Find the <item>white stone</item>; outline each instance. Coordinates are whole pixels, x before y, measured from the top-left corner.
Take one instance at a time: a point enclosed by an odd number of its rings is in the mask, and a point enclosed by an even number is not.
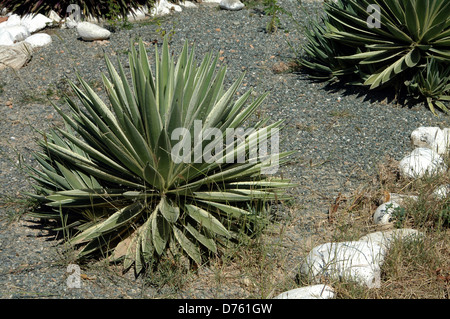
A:
[[[328,243],[317,246],[309,253],[305,261],[301,266],[300,271],[312,280],[320,280],[321,276],[333,279],[341,279],[354,281],[370,288],[380,287],[380,268],[384,260],[385,253],[385,249],[376,243],[365,241],[352,241],[350,242]]]
[[[6,30],[0,29],[0,45],[7,46],[15,45],[14,44],[14,39],[10,33]]]
[[[388,202],[381,204],[376,210],[373,216],[373,220],[375,224],[380,225],[385,225],[391,223],[393,218],[393,214],[395,210],[401,208],[399,204],[397,202],[393,201],[388,201]]]
[[[4,32],[8,32],[14,42],[19,42],[25,40],[29,35],[30,37],[30,33],[28,30],[25,26],[17,25],[13,25],[15,26],[7,26],[2,28],[1,31]]]
[[[16,14],[11,14],[13,15],[10,15],[7,21],[3,22],[0,26],[17,26],[21,24],[21,18],[20,16]]]
[[[410,138],[411,138],[411,142],[414,147],[419,147],[432,148],[432,146],[435,140],[437,135],[440,134],[441,130],[439,127],[419,127],[412,132]]]
[[[14,69],[18,69],[24,65],[24,64],[30,60],[32,52],[32,49],[30,45],[24,42],[20,42],[10,46],[0,46],[0,70],[5,68],[10,67]]]
[[[45,33],[35,33],[24,40],[26,43],[30,44],[33,49],[45,46],[51,43],[53,41],[52,40],[51,36]]]
[[[151,10],[150,13],[151,16],[161,16],[169,14],[173,11],[179,12],[183,11],[182,10],[181,6],[170,3],[166,0],[159,0]]]
[[[400,172],[404,177],[413,178],[421,178],[427,174],[432,175],[440,173],[446,170],[447,168],[442,158],[439,154],[432,150],[428,148],[415,148],[410,154],[406,156],[400,161],[399,166]]]
[[[447,153],[449,148],[450,142],[450,129],[446,128],[442,130],[438,127],[419,127],[411,133],[411,141],[412,145],[416,147],[429,148],[441,155]]]
[[[182,1],[178,4],[182,7],[189,8],[196,8],[198,7],[194,2],[190,1]]]
[[[39,31],[43,29],[48,25],[52,24],[52,20],[42,14],[39,13],[35,15],[31,14],[28,14],[22,17],[21,20],[21,25],[26,26],[30,33],[33,33]]]
[[[334,290],[330,286],[322,284],[314,285],[299,288],[290,290],[282,293],[275,297],[274,299],[333,299],[335,296]]]
[[[7,21],[4,21],[0,23],[0,30],[1,32],[2,28],[6,26]]]
[[[77,30],[79,35],[83,40],[88,41],[101,40],[105,40],[109,38],[110,36],[110,31],[90,22],[80,22],[77,26]]]
[[[438,187],[433,191],[433,196],[438,199],[443,199],[448,197],[450,193],[450,185],[442,185]]]
[[[396,240],[407,241],[418,239],[424,236],[424,234],[414,229],[404,228],[400,229],[395,229],[387,231],[378,231],[361,237],[358,241],[363,241],[375,243],[381,246],[387,250],[390,248],[392,242]]]
[[[63,23],[62,28],[65,28],[72,29],[77,27],[79,22],[78,22],[74,19],[70,17],[67,17],[64,21],[64,25]]]
[[[49,19],[53,21],[54,22],[59,23],[62,19],[55,11],[51,10],[49,14]]]
[[[222,9],[226,10],[235,11],[241,10],[245,5],[239,0],[221,0],[220,4],[219,2],[219,7]]]

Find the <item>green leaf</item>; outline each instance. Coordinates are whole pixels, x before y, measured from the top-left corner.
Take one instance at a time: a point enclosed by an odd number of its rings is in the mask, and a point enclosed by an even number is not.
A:
[[[58,131],[71,142],[80,148],[92,157],[98,160],[104,164],[118,171],[122,174],[128,175],[130,178],[132,175],[129,170],[125,168],[119,163],[118,163],[95,148],[86,143],[65,131],[58,128]]]
[[[129,224],[137,218],[142,212],[145,208],[142,204],[138,202],[125,207],[119,210],[104,221],[100,222],[77,235],[69,241],[72,245],[76,245],[83,242],[102,236],[107,233],[111,231],[119,228],[125,225]]]
[[[355,59],[359,60],[366,59],[371,57],[376,56],[382,53],[386,53],[388,51],[384,50],[380,50],[378,51],[371,51],[363,52],[351,55],[352,56],[341,56],[336,58],[341,59]]]
[[[196,264],[200,265],[202,261],[201,254],[198,246],[197,246],[193,243],[184,235],[182,231],[175,226],[174,225],[173,230],[173,231],[175,238],[183,249],[196,263]]]
[[[124,120],[126,128],[127,133],[130,141],[139,157],[137,159],[142,167],[147,163],[155,164],[154,163],[152,152],[149,146],[146,141],[131,121],[128,117],[125,117]]]
[[[235,218],[240,218],[244,216],[251,216],[252,214],[248,211],[234,206],[216,202],[212,201],[200,201],[203,203],[207,204],[208,206],[212,206],[217,208],[226,213],[227,214],[229,214]]]
[[[207,248],[214,253],[217,253],[217,247],[215,242],[214,239],[207,236],[196,229],[194,227],[192,224],[189,223],[183,227],[199,242]]]
[[[210,191],[206,192],[194,192],[194,197],[198,199],[208,200],[212,200],[222,202],[227,202],[231,201],[232,202],[247,201],[251,198],[250,197],[245,195],[233,193],[234,192],[218,191]]]
[[[421,30],[419,29],[423,26],[420,23],[419,19],[418,14],[416,11],[416,6],[417,2],[414,0],[410,0],[412,1],[406,1],[406,13],[407,11],[406,18],[406,26],[409,31],[412,35],[414,40],[417,41],[419,40],[419,34]]]
[[[153,244],[158,255],[162,254],[168,242],[170,234],[170,226],[165,218],[159,214],[159,206],[153,212],[150,217],[151,221],[151,225]]]
[[[186,204],[185,207],[190,217],[197,221],[200,225],[217,234],[222,236],[229,237],[230,235],[228,231],[219,220],[218,220],[211,214],[207,211],[197,206],[190,204]]]
[[[179,207],[173,205],[173,203],[164,197],[162,197],[159,205],[159,209],[161,213],[167,221],[171,223],[175,223],[178,219],[180,214],[180,210]]]
[[[405,57],[405,61],[407,66],[410,68],[411,68],[417,65],[419,62],[421,58],[421,55],[420,50],[415,48],[416,49],[411,50]]]
[[[152,219],[150,218],[140,227],[139,232],[139,238],[141,242],[141,252],[143,260],[147,263],[151,261],[155,249],[152,236]]]

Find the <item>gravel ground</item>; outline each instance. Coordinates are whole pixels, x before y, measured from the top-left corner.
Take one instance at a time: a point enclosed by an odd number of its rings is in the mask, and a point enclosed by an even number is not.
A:
[[[75,79],[76,70],[102,94],[100,72],[106,72],[103,56],[117,57],[126,64],[128,46],[131,40],[141,36],[153,52],[152,40],[161,39],[161,30],[173,31],[171,46],[174,52],[179,52],[185,40],[195,44],[198,58],[212,50],[220,53],[220,58],[228,67],[228,81],[233,80],[244,70],[247,74],[243,89],[253,88],[257,93],[271,92],[261,110],[261,114],[275,120],[284,119],[286,127],[281,133],[281,150],[298,150],[291,163],[279,172],[299,184],[294,191],[297,202],[294,218],[320,215],[327,211],[329,204],[339,192],[347,194],[362,184],[374,171],[375,165],[387,156],[399,160],[410,150],[409,137],[411,131],[420,126],[434,126],[449,127],[449,118],[442,115],[436,117],[421,104],[410,108],[397,106],[389,99],[375,95],[367,96],[358,92],[329,87],[323,83],[312,83],[305,75],[294,73],[278,73],[275,68],[280,62],[289,63],[296,55],[288,43],[298,46],[305,38],[291,21],[282,15],[282,27],[271,35],[264,31],[269,18],[262,14],[261,7],[249,8],[235,12],[218,10],[215,6],[203,4],[197,9],[188,9],[162,19],[157,23],[139,23],[130,28],[118,28],[108,41],[89,43],[77,39],[76,30],[46,30],[52,35],[53,43],[35,53],[30,63],[18,71],[0,70],[0,186],[0,279],[0,298],[150,298],[166,296],[189,298],[238,298],[249,297],[244,288],[229,287],[226,282],[211,287],[199,276],[194,278],[182,289],[175,292],[146,285],[140,280],[134,280],[131,273],[124,275],[112,268],[97,266],[84,271],[81,289],[69,289],[66,283],[70,258],[62,253],[62,247],[42,228],[40,223],[25,215],[17,221],[13,218],[21,213],[20,192],[31,190],[29,182],[20,170],[19,153],[24,162],[31,163],[31,153],[36,147],[37,130],[44,131],[55,125],[62,125],[61,119],[53,110],[47,98],[60,104],[58,94],[68,91],[64,79]],[[306,11],[299,10],[295,1],[280,0],[282,7],[293,13],[297,21],[303,22],[322,7],[321,1],[303,1]],[[295,243],[311,234],[302,222],[292,224],[287,234],[291,246],[290,263],[295,266],[300,260]],[[205,277],[211,275],[212,270],[206,268],[200,270]]]

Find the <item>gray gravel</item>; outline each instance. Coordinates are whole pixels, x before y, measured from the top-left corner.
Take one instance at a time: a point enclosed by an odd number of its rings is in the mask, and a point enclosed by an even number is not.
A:
[[[274,73],[273,66],[281,61],[287,63],[297,56],[287,42],[297,45],[305,40],[300,31],[287,17],[282,16],[282,26],[275,34],[267,34],[264,30],[269,17],[263,15],[260,7],[235,12],[219,10],[215,7],[203,4],[197,9],[188,9],[160,20],[159,24],[144,23],[134,24],[131,29],[120,28],[113,32],[110,41],[91,43],[78,40],[75,30],[46,30],[52,35],[53,43],[34,54],[29,64],[17,71],[5,70],[0,73],[0,191],[0,298],[151,298],[163,296],[197,298],[239,298],[249,296],[243,288],[229,288],[226,282],[211,287],[199,277],[189,278],[190,283],[179,290],[168,288],[158,289],[133,278],[132,274],[121,275],[120,270],[99,265],[83,269],[84,278],[80,289],[68,289],[66,268],[72,259],[63,253],[63,247],[43,230],[40,223],[25,215],[17,221],[16,217],[22,212],[20,192],[32,190],[20,167],[22,161],[32,164],[31,153],[35,148],[36,129],[44,131],[55,125],[60,126],[62,121],[53,110],[47,98],[59,104],[58,94],[68,91],[64,79],[75,79],[75,70],[102,94],[100,72],[106,72],[103,55],[118,58],[126,64],[128,46],[131,40],[141,36],[153,52],[153,40],[161,40],[161,30],[174,31],[171,47],[176,54],[186,39],[195,44],[198,58],[212,50],[220,53],[221,59],[228,67],[228,81],[233,80],[244,70],[247,74],[243,89],[253,88],[257,93],[271,92],[261,110],[261,116],[269,116],[272,120],[284,119],[286,127],[281,133],[281,150],[298,150],[291,163],[279,172],[300,185],[293,191],[297,201],[295,216],[314,216],[326,212],[330,203],[339,192],[346,194],[360,186],[375,170],[375,165],[387,156],[399,160],[410,150],[409,137],[411,131],[420,126],[434,126],[449,127],[449,118],[442,115],[435,117],[422,103],[411,108],[398,106],[384,96],[331,88],[323,83],[312,83],[303,73]],[[304,1],[306,13],[298,9],[296,2],[284,0],[279,2],[302,23],[306,21],[306,14],[311,15],[320,10],[321,2]],[[286,234],[293,245],[291,256],[293,266],[299,260],[294,243],[308,235],[305,224],[298,223]],[[200,273],[211,276],[212,270],[205,267]]]

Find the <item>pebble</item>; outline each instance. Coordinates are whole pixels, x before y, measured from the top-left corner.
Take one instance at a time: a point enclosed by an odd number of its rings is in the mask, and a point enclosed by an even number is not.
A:
[[[26,42],[31,45],[32,48],[34,49],[38,48],[51,44],[52,40],[51,36],[45,33],[36,33],[26,38],[25,41]]]
[[[436,152],[429,148],[421,147],[416,148],[407,155],[403,157],[399,164],[400,174],[408,178],[420,178],[427,175],[434,175],[439,174],[445,171],[447,167],[442,157]]]
[[[243,9],[245,6],[241,1],[237,0],[221,0],[219,4],[219,6],[221,9],[233,11],[237,11]]]
[[[88,41],[104,40],[109,39],[111,33],[110,31],[95,24],[88,22],[80,22],[77,26],[77,30],[79,35],[83,40]]]
[[[373,216],[373,218],[374,224],[381,225],[389,224],[389,223],[393,222],[396,210],[400,209],[401,207],[397,202],[393,201],[388,201],[388,202],[381,204],[376,210]]]

